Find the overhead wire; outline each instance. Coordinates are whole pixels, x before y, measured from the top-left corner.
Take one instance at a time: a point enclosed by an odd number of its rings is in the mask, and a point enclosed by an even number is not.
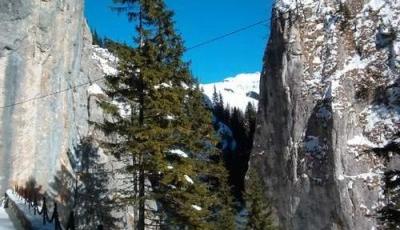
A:
[[[67,92],[74,89],[93,84],[95,82],[105,81],[105,77],[101,77],[103,78],[100,78],[76,85],[68,87],[64,89],[52,92],[48,94],[38,96],[17,102],[2,106],[0,106],[0,109],[3,109],[12,107],[30,102],[38,100],[41,100],[48,97]],[[187,52],[197,48],[202,47],[215,42],[231,36],[237,34],[268,22],[271,19],[266,19],[268,20],[262,20],[243,27],[239,28],[235,30],[215,37],[204,41],[189,47],[184,51]]]
[[[0,109],[3,109],[26,103],[33,101],[39,100],[52,96],[66,92],[70,90],[71,90],[82,87],[84,86],[93,84],[95,82],[103,81],[106,79],[104,77],[97,79],[93,80],[73,86],[71,86],[67,88],[47,94],[34,97],[24,100],[14,103],[3,106],[0,107]]]
[[[201,42],[186,49],[186,51],[188,51],[204,46],[214,42],[225,38],[250,29],[257,26],[268,22],[270,20],[262,20],[257,22],[246,26],[235,30],[231,32],[224,34],[208,40]]]

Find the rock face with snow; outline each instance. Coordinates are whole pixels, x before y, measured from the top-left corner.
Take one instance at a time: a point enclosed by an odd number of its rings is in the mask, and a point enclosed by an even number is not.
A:
[[[385,200],[382,189],[382,174],[389,167],[400,167],[399,161],[393,157],[387,162],[371,153],[371,148],[383,146],[393,139],[400,126],[400,0],[346,0],[342,1],[330,0],[276,0],[271,27],[271,35],[265,57],[265,63],[261,78],[258,120],[253,153],[251,159],[251,167],[256,167],[263,176],[266,187],[265,195],[271,199],[276,214],[283,229],[377,229],[379,224],[374,216]]]
[[[214,90],[214,86],[217,93],[221,94],[223,98],[225,106],[229,105],[231,108],[236,107],[244,111],[248,103],[252,103],[256,108],[258,104],[260,72],[255,73],[245,74],[240,74],[234,77],[226,78],[222,82],[218,82],[206,84],[202,84],[201,87],[206,95],[211,99],[213,96]]]
[[[116,70],[111,66],[116,60],[105,51],[92,46],[91,35],[88,29],[83,13],[83,0],[55,0],[51,1],[15,0],[0,0],[0,128],[0,192],[4,192],[6,188],[15,183],[22,184],[31,177],[46,190],[50,190],[57,176],[72,172],[70,162],[74,157],[74,152],[81,139],[91,135],[91,130],[88,124],[88,119],[101,119],[101,114],[94,104],[96,95],[100,93],[99,88],[94,85],[90,86],[90,82],[96,82],[105,74],[112,74]]]

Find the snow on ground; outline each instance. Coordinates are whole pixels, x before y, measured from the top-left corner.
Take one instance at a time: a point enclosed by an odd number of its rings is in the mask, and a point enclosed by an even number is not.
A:
[[[49,230],[53,230],[55,229],[54,224],[50,223],[48,223],[45,225],[43,225],[42,217],[39,215],[34,215],[33,209],[29,209],[24,200],[19,197],[19,196],[15,194],[10,190],[9,191],[8,189],[7,194],[12,201],[14,202],[18,209],[22,211],[27,219],[29,220],[32,225],[33,229]],[[49,213],[50,216],[53,213]],[[0,229],[2,230],[1,226],[0,224]]]
[[[10,219],[6,211],[3,207],[3,204],[0,200],[0,229],[3,230],[12,230],[16,229]]]
[[[201,87],[206,95],[211,99],[213,96],[215,86],[217,93],[221,93],[225,106],[228,105],[232,108],[236,107],[244,111],[246,107],[249,102],[253,104],[257,108],[258,104],[258,100],[252,97],[251,98],[251,94],[259,94],[259,88],[260,72],[254,73],[245,73],[237,75],[237,76],[224,79],[222,82],[218,82],[206,84],[201,84]]]

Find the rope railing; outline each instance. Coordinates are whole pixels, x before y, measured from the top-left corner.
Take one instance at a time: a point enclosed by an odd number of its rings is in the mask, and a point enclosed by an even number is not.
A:
[[[49,215],[49,210],[47,201],[45,195],[42,195],[42,204],[40,207],[38,201],[39,193],[33,189],[31,190],[25,188],[21,188],[17,186],[15,188],[15,192],[23,199],[25,204],[28,205],[29,210],[33,209],[34,215],[39,215],[42,217],[43,225],[46,225],[47,223],[54,224],[55,230],[75,230],[74,217],[74,212],[72,211],[70,212],[67,223],[65,229],[61,224],[59,217],[59,212],[58,207],[56,202],[54,201],[53,205],[53,209],[51,217]],[[8,195],[5,194],[7,200]]]

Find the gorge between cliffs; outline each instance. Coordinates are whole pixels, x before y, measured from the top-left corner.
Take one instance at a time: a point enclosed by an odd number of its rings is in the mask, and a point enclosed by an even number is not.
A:
[[[71,211],[75,214],[74,229],[151,229],[224,229],[351,230],[400,229],[400,0],[276,0],[265,16],[262,28],[268,36],[261,69],[212,82],[196,81],[185,55],[186,49],[168,1],[158,0],[112,1],[120,15],[130,19],[133,43],[125,43],[99,37],[86,21],[84,0],[0,0],[0,195],[19,187],[58,203],[61,225],[68,225]],[[224,45],[228,37],[254,27],[253,25],[197,44],[203,46],[216,41]]]

